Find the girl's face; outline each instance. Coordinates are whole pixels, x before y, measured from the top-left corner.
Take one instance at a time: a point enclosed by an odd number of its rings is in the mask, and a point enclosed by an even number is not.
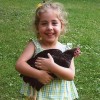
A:
[[[57,14],[52,10],[48,10],[48,11],[41,14],[40,17],[40,21],[38,27],[38,31],[39,35],[42,39],[44,42],[56,42],[58,39],[62,30],[62,26],[60,21],[57,17]]]

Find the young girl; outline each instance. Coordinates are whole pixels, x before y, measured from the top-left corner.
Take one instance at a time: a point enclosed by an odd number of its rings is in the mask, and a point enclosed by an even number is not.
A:
[[[53,59],[51,55],[49,53],[48,56],[50,58],[38,58],[35,63],[35,66],[43,70],[38,70],[34,68],[31,67],[27,62],[30,58],[35,56],[38,53],[46,49],[60,49],[62,52],[68,49],[70,49],[68,45],[65,45],[59,42],[58,40],[60,36],[64,31],[65,33],[65,28],[67,23],[66,18],[67,13],[65,11],[61,3],[52,3],[48,2],[50,3],[45,3],[40,6],[36,9],[35,19],[34,26],[35,24],[37,39],[35,40],[31,40],[27,45],[25,49],[19,58],[16,64],[16,70],[22,74],[23,74],[30,77],[35,78],[42,83],[45,84],[37,93],[37,100],[73,100],[79,97],[75,86],[73,81],[75,74],[74,58],[71,62],[70,68],[65,68],[56,64]],[[28,97],[28,98],[33,96],[34,94],[34,89],[28,84],[27,84],[23,82],[23,87],[22,85],[21,93]],[[58,78],[59,79],[54,79],[47,73],[51,72],[55,74]],[[29,100],[34,100],[30,98]]]

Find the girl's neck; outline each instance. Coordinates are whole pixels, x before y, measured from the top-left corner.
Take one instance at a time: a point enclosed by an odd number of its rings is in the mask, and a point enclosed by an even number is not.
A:
[[[58,41],[53,42],[49,42],[39,41],[40,44],[43,49],[56,49],[57,47]]]

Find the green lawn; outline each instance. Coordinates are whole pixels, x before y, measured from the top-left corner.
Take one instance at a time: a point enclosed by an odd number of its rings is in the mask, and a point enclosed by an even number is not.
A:
[[[70,29],[68,33],[59,40],[62,42],[72,42],[74,46],[80,46],[81,48],[82,54],[79,58],[75,59],[76,71],[75,83],[77,87],[79,94],[80,99],[78,100],[100,100],[100,0],[55,0],[53,1],[58,1],[64,4],[66,9],[69,13],[69,21]],[[34,38],[34,34],[32,30],[32,20],[36,6],[41,0],[0,0],[0,70],[0,100],[21,100],[21,96],[20,96],[19,92],[21,85],[21,77],[20,79],[19,74],[15,69],[15,63],[20,54],[23,50],[25,46],[25,45],[30,38]]]

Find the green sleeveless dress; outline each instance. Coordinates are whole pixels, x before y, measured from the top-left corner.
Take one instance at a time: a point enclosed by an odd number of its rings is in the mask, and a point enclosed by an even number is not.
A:
[[[47,84],[40,89],[41,90],[37,92],[37,100],[72,100],[80,98],[78,97],[78,93],[74,83],[74,81],[70,81],[58,79],[55,79],[52,81],[48,84]],[[28,96],[33,93],[34,96],[34,89],[33,89],[31,94],[31,86],[28,85],[30,84],[28,84],[24,82],[23,81],[22,87],[20,92],[25,96]],[[59,42],[58,41],[57,48],[58,49],[62,50],[60,51],[66,51],[64,50],[70,49],[71,44],[70,46],[69,42],[67,45],[62,44]],[[36,48],[35,55],[40,52],[44,50],[43,49],[40,45],[38,41],[36,39],[35,41],[33,40],[34,45],[35,43]]]

